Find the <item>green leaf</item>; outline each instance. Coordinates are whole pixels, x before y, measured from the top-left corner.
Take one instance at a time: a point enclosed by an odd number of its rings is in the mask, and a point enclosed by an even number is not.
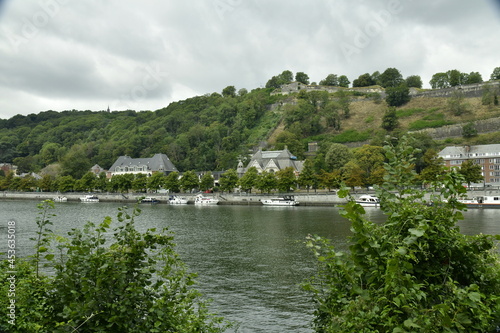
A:
[[[472,292],[468,293],[468,298],[473,301],[476,302],[481,302],[481,294],[477,292]]]
[[[417,238],[423,236],[425,233],[425,231],[419,228],[411,228],[407,230],[413,235],[417,237]]]

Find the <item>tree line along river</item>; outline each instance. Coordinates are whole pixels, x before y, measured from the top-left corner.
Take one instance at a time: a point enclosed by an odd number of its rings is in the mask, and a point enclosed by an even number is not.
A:
[[[190,205],[141,205],[142,213],[136,220],[136,226],[141,231],[151,228],[167,227],[174,232],[178,252],[191,271],[198,273],[197,288],[208,298],[212,299],[211,310],[240,326],[236,332],[312,332],[311,323],[314,306],[309,295],[300,289],[299,284],[315,273],[315,260],[304,244],[307,234],[315,234],[332,239],[337,248],[346,248],[350,231],[350,223],[339,215],[340,208],[334,207],[202,206]],[[35,234],[38,201],[0,201],[0,252],[7,252],[7,221],[16,220],[16,251],[19,256],[32,254],[34,243],[28,239]],[[87,220],[98,224],[106,216],[116,217],[117,209],[122,205],[118,203],[88,204],[69,202],[56,204],[55,217],[51,218],[54,224],[51,228],[56,233],[65,235],[72,228],[82,226]],[[472,209],[464,213],[466,219],[458,224],[464,234],[500,234],[499,209]],[[385,218],[379,209],[367,208],[366,218],[381,223]]]

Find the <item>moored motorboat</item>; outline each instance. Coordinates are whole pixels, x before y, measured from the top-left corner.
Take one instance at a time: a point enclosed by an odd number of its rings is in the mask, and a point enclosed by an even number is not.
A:
[[[157,199],[152,197],[146,197],[141,200],[141,203],[151,203],[151,204],[155,203],[159,203],[161,201]]]
[[[370,195],[362,195],[356,200],[355,201],[356,203],[364,207],[380,207],[380,201],[378,197]]]
[[[206,197],[200,194],[198,194],[195,199],[195,205],[217,205],[219,201],[218,199],[210,197]]]
[[[169,198],[169,204],[179,205],[180,204],[187,204],[188,202],[189,201],[185,198],[180,197],[173,195],[172,194]]]
[[[53,198],[53,201],[56,202],[66,202],[68,201],[67,197],[63,196],[57,196]]]
[[[292,195],[285,195],[279,197],[267,199],[261,201],[263,205],[276,206],[295,206],[299,205],[299,202],[295,200],[294,196]]]
[[[470,198],[458,199],[459,202],[464,204],[469,208],[500,208],[500,196],[476,196],[478,197]]]
[[[95,195],[87,195],[83,197],[80,197],[80,201],[82,202],[89,203],[97,203],[99,202],[99,198]]]

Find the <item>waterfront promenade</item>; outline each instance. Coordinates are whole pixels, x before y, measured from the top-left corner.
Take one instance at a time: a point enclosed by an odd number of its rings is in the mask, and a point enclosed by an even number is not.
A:
[[[5,191],[0,193],[0,200],[40,200],[53,199],[58,196],[65,196],[69,201],[80,202],[80,198],[90,193],[79,192],[60,193],[52,192],[21,192]],[[279,194],[238,194],[216,193],[204,193],[203,196],[218,197],[220,205],[261,205],[260,200],[279,196]],[[292,193],[302,206],[326,206],[343,204],[347,200],[339,198],[334,192],[326,193],[315,193],[311,191],[310,193]],[[142,197],[152,197],[160,200],[160,203],[168,203],[170,194],[134,193],[118,194],[120,193],[94,193],[99,197],[100,201],[107,202],[134,203]],[[194,203],[195,197],[197,193],[191,194],[174,194],[188,199],[190,203]]]

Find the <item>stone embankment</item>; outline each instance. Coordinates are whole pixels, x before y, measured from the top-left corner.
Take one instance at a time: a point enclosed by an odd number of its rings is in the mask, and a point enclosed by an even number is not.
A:
[[[62,194],[51,192],[15,192],[5,191],[0,193],[0,201],[13,200],[23,200],[40,201],[48,199],[53,199],[59,196],[64,196],[71,202],[80,202],[79,198],[86,195],[86,193],[66,193]],[[295,199],[300,202],[300,206],[337,206],[346,203],[346,199],[340,198],[334,192],[324,193],[312,193],[294,193]],[[208,196],[213,196],[219,198],[219,205],[261,205],[261,200],[279,196],[276,194],[224,194],[216,193],[203,195]],[[114,202],[128,204],[135,203],[141,198],[146,196],[155,198],[164,204],[168,203],[169,194],[154,194],[132,193],[127,194],[105,193],[98,193],[97,195],[101,202]],[[468,197],[500,195],[500,188],[496,188],[469,190]],[[183,194],[179,195],[188,199],[189,204],[193,204],[195,199],[196,194]],[[361,192],[351,194],[356,198],[363,194],[368,194],[362,190]]]
[[[65,193],[63,194],[51,192],[16,192],[6,191],[0,193],[0,200],[33,200],[40,201],[48,199],[53,199],[59,196],[64,196],[71,202],[79,202],[81,197],[85,196],[88,193]],[[342,204],[347,200],[339,198],[335,193],[312,193],[308,193],[295,194],[295,199],[299,201],[301,206],[332,206]],[[223,194],[203,194],[206,196],[214,196],[219,198],[219,205],[261,205],[260,200],[278,196],[275,194],[266,195],[254,194]],[[101,202],[135,203],[141,198],[146,196],[156,198],[162,203],[167,203],[169,198],[169,194],[154,194],[132,193],[125,194],[107,193],[96,193]],[[196,194],[182,194],[178,195],[187,198],[193,204]]]

